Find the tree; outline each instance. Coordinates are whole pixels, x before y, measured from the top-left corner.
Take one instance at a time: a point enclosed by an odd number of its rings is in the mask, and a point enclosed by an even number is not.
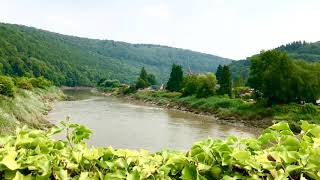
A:
[[[169,80],[168,80],[166,89],[170,91],[175,91],[177,92],[181,90],[181,86],[183,79],[183,73],[182,66],[180,65],[173,64],[172,67],[172,71],[171,71]]]
[[[15,88],[14,83],[11,77],[5,76],[0,76],[0,94],[3,95],[7,96],[12,97],[14,96]]]
[[[135,87],[137,88],[135,89],[142,89],[147,87],[147,84],[143,79],[139,78],[136,83]]]
[[[148,82],[148,75],[144,67],[142,67],[139,78],[145,81],[146,82]]]
[[[234,88],[239,87],[243,87],[245,83],[244,84],[244,80],[240,74],[238,74],[235,79],[233,85]]]
[[[319,74],[320,68],[319,64],[315,63],[310,63],[298,61],[291,60],[286,53],[276,50],[272,50],[270,51],[262,52],[256,56],[251,59],[250,76],[248,80],[249,85],[261,94],[262,98],[266,99],[268,105],[286,103],[303,101],[316,103],[315,102],[320,96],[320,78]]]
[[[221,79],[223,67],[219,64],[219,65],[216,72],[216,78],[219,84],[219,81],[221,81]]]
[[[150,85],[156,85],[157,83],[155,76],[156,75],[151,74],[147,74],[147,83]]]
[[[198,75],[192,74],[185,77],[184,78],[182,85],[182,89],[181,90],[184,96],[196,95],[199,98],[205,98],[214,95],[215,91],[215,87],[217,82],[216,79],[215,75],[212,73],[206,73],[208,74],[204,74]]]
[[[149,83],[148,85],[148,75],[144,67],[142,67],[138,80],[136,81],[136,85],[135,85],[137,89],[143,89],[147,87],[148,87]]]
[[[220,86],[218,93],[222,95],[227,94],[231,97],[232,95],[232,83],[231,74],[228,66],[224,65],[222,69],[221,77],[219,82],[218,82]]]
[[[121,84],[119,80],[115,79],[109,80],[111,79],[107,79],[102,82],[99,81],[98,86],[106,88],[116,88],[120,86]]]
[[[201,75],[198,77],[200,84],[199,88],[198,88],[196,96],[199,98],[206,98],[211,96],[214,95],[215,91],[215,87],[217,82],[215,75],[212,73],[208,73],[205,75]]]
[[[193,74],[189,75],[183,78],[182,89],[181,89],[183,97],[184,96],[188,96],[196,94],[198,90],[199,86],[198,76],[196,75],[191,75]]]

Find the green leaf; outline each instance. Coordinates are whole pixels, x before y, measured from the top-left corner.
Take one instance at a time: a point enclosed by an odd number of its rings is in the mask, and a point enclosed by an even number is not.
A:
[[[290,165],[286,167],[286,172],[291,173],[291,172],[302,168],[302,166],[298,165]]]
[[[33,179],[31,175],[29,175],[25,176],[18,171],[17,171],[15,176],[13,180],[32,180]]]
[[[8,169],[12,170],[16,170],[17,169],[20,167],[18,163],[17,163],[15,159],[16,159],[17,154],[14,150],[10,150],[12,151],[8,152],[8,154],[4,156],[4,158],[0,161],[0,165],[1,164],[5,165]]]
[[[242,161],[243,162],[250,159],[251,154],[247,151],[237,151],[239,152],[235,152],[233,155],[233,157],[239,161]]]
[[[140,175],[138,171],[135,171],[131,172],[129,175],[128,173],[127,180],[140,180]]]
[[[276,124],[275,124],[270,127],[270,129],[273,129],[279,131],[285,131],[283,130],[291,131],[290,127],[289,127],[288,123],[284,122],[280,122]]]
[[[195,167],[193,166],[185,166],[183,170],[182,169],[182,174],[181,179],[184,180],[197,180],[197,171]]]

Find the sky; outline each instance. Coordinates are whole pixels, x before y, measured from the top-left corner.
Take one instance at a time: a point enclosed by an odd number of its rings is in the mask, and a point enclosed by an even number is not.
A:
[[[320,0],[111,0],[0,0],[0,22],[21,24],[64,34],[97,39],[105,39],[135,43],[159,44],[198,51],[238,60],[243,59],[264,50],[274,48],[286,43],[298,40],[305,40],[309,42],[320,41]]]

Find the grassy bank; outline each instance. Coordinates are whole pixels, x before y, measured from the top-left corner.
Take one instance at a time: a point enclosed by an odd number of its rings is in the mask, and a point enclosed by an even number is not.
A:
[[[270,107],[266,107],[254,102],[247,102],[240,99],[234,99],[224,96],[214,96],[207,98],[197,98],[194,96],[182,97],[180,93],[175,93],[163,91],[140,91],[130,96],[136,99],[153,103],[162,106],[199,113],[216,115],[220,120],[240,121],[249,126],[266,127],[270,125],[274,122],[284,121],[282,120],[288,121],[293,128],[298,127],[298,123],[301,120],[306,120],[310,122],[320,124],[320,108],[311,104],[300,105],[296,104],[282,105],[278,105]]]
[[[50,125],[45,119],[45,115],[50,109],[50,104],[55,100],[62,98],[63,94],[59,88],[54,87],[50,87],[46,89],[35,88],[32,90],[17,89],[14,97],[9,97],[0,95],[0,134],[10,134],[14,130],[16,126],[27,125],[30,127],[38,128],[42,128]]]

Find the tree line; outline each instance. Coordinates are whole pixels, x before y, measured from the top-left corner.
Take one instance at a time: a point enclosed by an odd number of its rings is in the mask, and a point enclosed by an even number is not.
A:
[[[254,93],[251,97],[259,101],[264,101],[266,105],[296,103],[315,103],[320,97],[320,63],[313,63],[295,60],[289,57],[287,53],[276,50],[272,50],[268,51],[263,51],[259,54],[251,58],[250,73],[247,84],[246,84],[243,78],[239,75],[232,79],[230,70],[228,66],[219,65],[215,73],[200,74],[191,72],[191,70],[185,74],[181,65],[173,64],[168,82],[166,84],[165,89],[174,92],[181,92],[183,96],[195,96],[199,98],[204,98],[216,95],[227,95],[230,97],[237,97],[237,92],[243,90],[245,85],[249,88],[253,88]],[[142,89],[152,85],[156,84],[155,75],[147,73],[146,69],[143,67],[137,80],[133,87],[136,89]]]
[[[320,63],[310,63],[303,61],[292,60],[287,53],[276,50],[271,50],[269,51],[261,52],[259,55],[255,56],[251,59],[250,75],[248,81],[249,86],[255,89],[257,97],[266,100],[268,105],[295,102],[295,103],[306,102],[315,103],[320,97]]]

